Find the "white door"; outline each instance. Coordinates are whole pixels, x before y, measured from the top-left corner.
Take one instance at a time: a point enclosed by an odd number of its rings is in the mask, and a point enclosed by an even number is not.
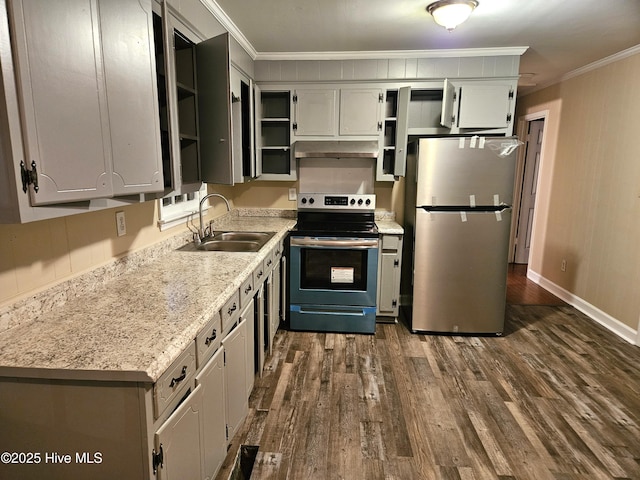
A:
[[[202,389],[199,385],[172,414],[158,430],[155,435],[155,446],[156,452],[161,452],[162,458],[161,464],[157,466],[158,480],[198,479],[203,477],[201,424],[202,420]]]
[[[203,461],[205,472],[204,479],[214,479],[224,460],[227,452],[226,429],[226,412],[224,378],[224,349],[220,348],[196,377],[196,382],[203,391],[202,398],[203,452]]]
[[[527,139],[525,159],[524,174],[520,204],[519,218],[517,232],[517,239],[515,257],[515,263],[527,264],[529,258],[536,194],[538,173],[542,146],[542,141],[544,126],[544,119],[539,119],[530,122]]]
[[[342,89],[340,92],[340,123],[339,127],[340,135],[369,135],[378,136],[382,128],[381,119],[381,109],[383,98],[382,89]]]
[[[294,110],[295,118],[294,131],[296,136],[335,136],[337,133],[337,90],[333,89],[321,89],[319,90],[297,90],[294,95]]]

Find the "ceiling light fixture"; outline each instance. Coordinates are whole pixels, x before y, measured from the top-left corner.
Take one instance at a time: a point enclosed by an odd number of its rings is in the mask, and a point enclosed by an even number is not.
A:
[[[450,32],[463,22],[467,20],[471,13],[479,4],[477,0],[439,0],[427,6],[428,13],[432,15],[436,23],[444,27]]]

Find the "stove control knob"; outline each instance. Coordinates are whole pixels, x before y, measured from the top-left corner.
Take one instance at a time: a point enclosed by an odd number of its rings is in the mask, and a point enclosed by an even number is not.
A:
[[[365,203],[368,207],[371,203],[371,200],[369,199],[368,198],[365,202]]]
[[[312,196],[309,200],[309,204],[313,204],[314,203],[314,199]]]
[[[350,201],[351,206],[352,205],[355,205],[355,200],[353,197]]]
[[[301,202],[303,205],[307,203],[307,199],[304,197],[302,197],[301,200]]]
[[[358,200],[358,204],[360,207],[363,203],[363,200],[361,199]]]

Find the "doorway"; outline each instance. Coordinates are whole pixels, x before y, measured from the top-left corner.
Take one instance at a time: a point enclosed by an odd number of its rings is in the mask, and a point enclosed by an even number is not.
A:
[[[543,140],[545,118],[529,119],[525,119],[526,127],[524,162],[522,173],[520,189],[519,206],[517,218],[516,239],[515,246],[514,263],[521,264],[528,264],[534,223],[534,215],[538,182],[538,178]]]

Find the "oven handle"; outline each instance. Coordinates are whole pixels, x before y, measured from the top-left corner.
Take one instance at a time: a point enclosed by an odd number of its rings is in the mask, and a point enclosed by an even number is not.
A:
[[[311,237],[291,237],[290,242],[291,246],[322,247],[353,248],[378,248],[378,239],[334,239]]]

